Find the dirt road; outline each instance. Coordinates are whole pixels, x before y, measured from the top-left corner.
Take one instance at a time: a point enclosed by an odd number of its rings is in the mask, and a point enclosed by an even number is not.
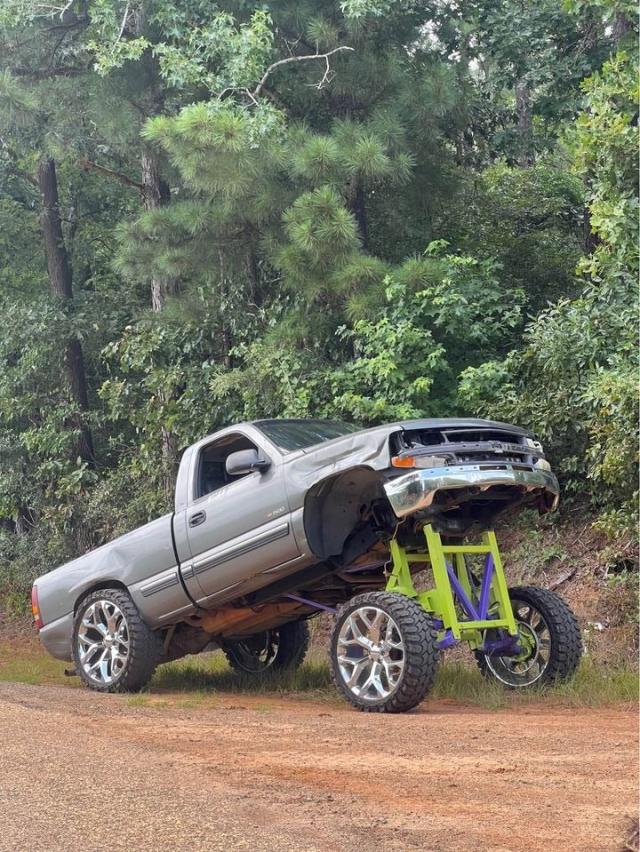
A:
[[[538,705],[526,709],[491,711],[444,703],[426,703],[415,713],[392,717],[360,714],[338,705],[266,697],[218,695],[197,709],[136,707],[130,697],[93,695],[82,690],[0,683],[0,850],[175,850],[409,850],[502,850],[620,850],[631,828],[636,802],[637,768],[637,717],[620,709],[576,710]]]

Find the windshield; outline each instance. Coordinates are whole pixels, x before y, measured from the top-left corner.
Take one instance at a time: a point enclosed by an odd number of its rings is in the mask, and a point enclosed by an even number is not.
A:
[[[262,420],[254,423],[277,447],[286,452],[306,448],[322,442],[360,431],[361,427],[355,425],[337,421],[308,419],[292,420],[281,419],[283,420]]]

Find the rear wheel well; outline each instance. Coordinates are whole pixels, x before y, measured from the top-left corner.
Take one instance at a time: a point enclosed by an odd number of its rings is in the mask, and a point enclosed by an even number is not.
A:
[[[74,604],[73,613],[76,614],[79,606],[84,599],[93,592],[103,589],[108,589],[115,588],[123,590],[128,594],[128,589],[125,584],[118,580],[102,580],[83,590],[82,594],[78,596]]]
[[[304,506],[304,527],[307,540],[314,554],[321,560],[342,556],[348,538],[359,527],[366,528],[371,521],[371,507],[376,500],[385,498],[382,476],[370,467],[360,466],[327,478],[315,484],[306,494]]]

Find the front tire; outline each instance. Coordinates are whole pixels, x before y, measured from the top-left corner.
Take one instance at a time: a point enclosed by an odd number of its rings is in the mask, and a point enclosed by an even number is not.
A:
[[[259,674],[266,671],[280,671],[284,669],[295,670],[301,665],[307,652],[310,639],[307,621],[287,622],[277,628],[260,632],[244,639],[228,643],[222,648],[231,668],[238,672],[253,674]]]
[[[159,661],[162,648],[160,637],[146,625],[128,593],[121,589],[107,588],[91,593],[81,601],[75,618],[73,636],[73,656],[77,673],[85,684],[94,691],[112,693],[138,691],[150,680]]]
[[[422,701],[432,687],[440,656],[437,644],[437,635],[424,609],[415,601],[403,595],[385,592],[372,592],[356,596],[339,609],[331,638],[330,661],[332,678],[339,692],[357,709],[367,712],[397,713],[410,710]]]
[[[536,587],[517,587],[509,590],[514,616],[519,630],[522,652],[517,656],[501,656],[486,654],[480,651],[475,652],[477,662],[482,673],[497,680],[509,689],[523,689],[565,680],[574,673],[579,663],[582,651],[581,635],[576,617],[561,597],[552,591]],[[486,631],[486,638],[490,638],[491,631]]]

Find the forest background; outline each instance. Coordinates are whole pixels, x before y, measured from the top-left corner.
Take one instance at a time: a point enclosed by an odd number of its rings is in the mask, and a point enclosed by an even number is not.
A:
[[[0,611],[23,612],[33,577],[169,509],[180,449],[227,423],[262,417],[328,417],[370,425],[403,418],[472,415],[514,422],[535,429],[561,479],[564,509],[553,523],[595,534],[606,558],[594,568],[597,582],[637,582],[637,124],[637,32],[635,4],[622,0],[361,0],[251,3],[202,0],[4,0],[0,9]]]

